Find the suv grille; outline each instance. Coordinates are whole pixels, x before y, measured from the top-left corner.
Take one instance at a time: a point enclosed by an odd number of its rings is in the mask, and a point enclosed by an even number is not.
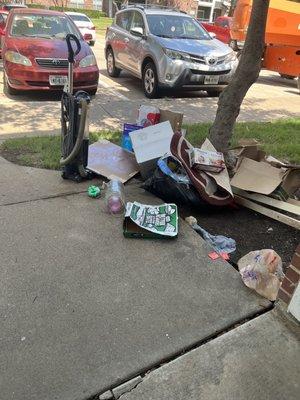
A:
[[[190,54],[191,60],[191,62],[203,64],[207,64],[206,57],[194,55],[195,54]],[[225,60],[225,56],[221,56],[219,57],[215,57],[216,62],[215,63],[214,65],[218,65],[223,63]]]
[[[63,69],[68,68],[68,60],[66,59],[45,58],[36,58],[36,60],[37,64],[44,68],[48,68]]]
[[[205,59],[204,57],[199,56],[191,54],[190,53],[191,60],[192,62],[197,63],[206,64]]]

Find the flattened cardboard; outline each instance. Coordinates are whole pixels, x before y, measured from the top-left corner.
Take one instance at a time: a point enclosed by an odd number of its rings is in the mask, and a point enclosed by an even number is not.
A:
[[[281,186],[290,197],[294,196],[295,192],[300,189],[300,170],[298,169],[290,169],[284,178],[283,182]]]
[[[89,146],[88,163],[87,168],[93,172],[109,179],[119,179],[123,184],[139,172],[139,168],[135,159],[134,154],[125,150],[119,146],[114,144],[107,140],[99,140],[99,141]]]
[[[237,188],[244,190],[268,195],[272,193],[281,183],[283,179],[287,172],[278,168],[273,167],[267,163],[262,162],[258,162],[254,160],[247,158],[243,158],[236,173],[231,181],[231,185]]]
[[[260,144],[257,140],[253,139],[240,139],[237,147],[232,148],[232,150],[236,156],[240,158],[244,157],[252,159],[256,161],[261,161],[265,159],[266,153],[260,148]]]
[[[213,178],[219,187],[221,187],[233,196],[233,194],[230,183],[230,180],[226,166],[225,166],[224,170],[218,173],[208,172],[210,171],[205,171],[206,174]],[[206,139],[204,143],[202,144],[201,149],[202,150],[210,151],[215,152],[217,151],[209,140],[210,139]]]
[[[162,122],[169,121],[171,125],[174,132],[180,132],[182,127],[183,118],[183,114],[181,113],[174,112],[167,110],[160,109],[160,122]]]

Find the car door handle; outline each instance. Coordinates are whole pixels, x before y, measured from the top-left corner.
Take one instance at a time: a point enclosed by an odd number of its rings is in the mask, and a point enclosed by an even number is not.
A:
[[[129,38],[125,37],[127,38],[124,38],[125,43],[128,43],[129,42]]]

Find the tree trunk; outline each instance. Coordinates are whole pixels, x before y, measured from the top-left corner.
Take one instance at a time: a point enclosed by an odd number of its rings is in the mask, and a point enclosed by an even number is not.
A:
[[[231,81],[221,94],[218,103],[218,107],[215,119],[209,133],[210,139],[218,151],[227,152],[229,143],[232,136],[235,122],[239,114],[242,102],[248,90],[257,79],[260,72],[264,46],[265,29],[269,4],[269,0],[253,0],[252,10],[249,25],[245,42],[237,69]]]

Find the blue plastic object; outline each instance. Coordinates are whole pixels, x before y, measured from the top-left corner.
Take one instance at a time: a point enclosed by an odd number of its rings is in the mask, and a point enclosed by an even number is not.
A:
[[[121,143],[121,147],[126,150],[133,152],[133,150],[132,143],[130,138],[129,133],[136,130],[143,129],[143,126],[132,124],[125,123],[123,126],[122,139]]]

